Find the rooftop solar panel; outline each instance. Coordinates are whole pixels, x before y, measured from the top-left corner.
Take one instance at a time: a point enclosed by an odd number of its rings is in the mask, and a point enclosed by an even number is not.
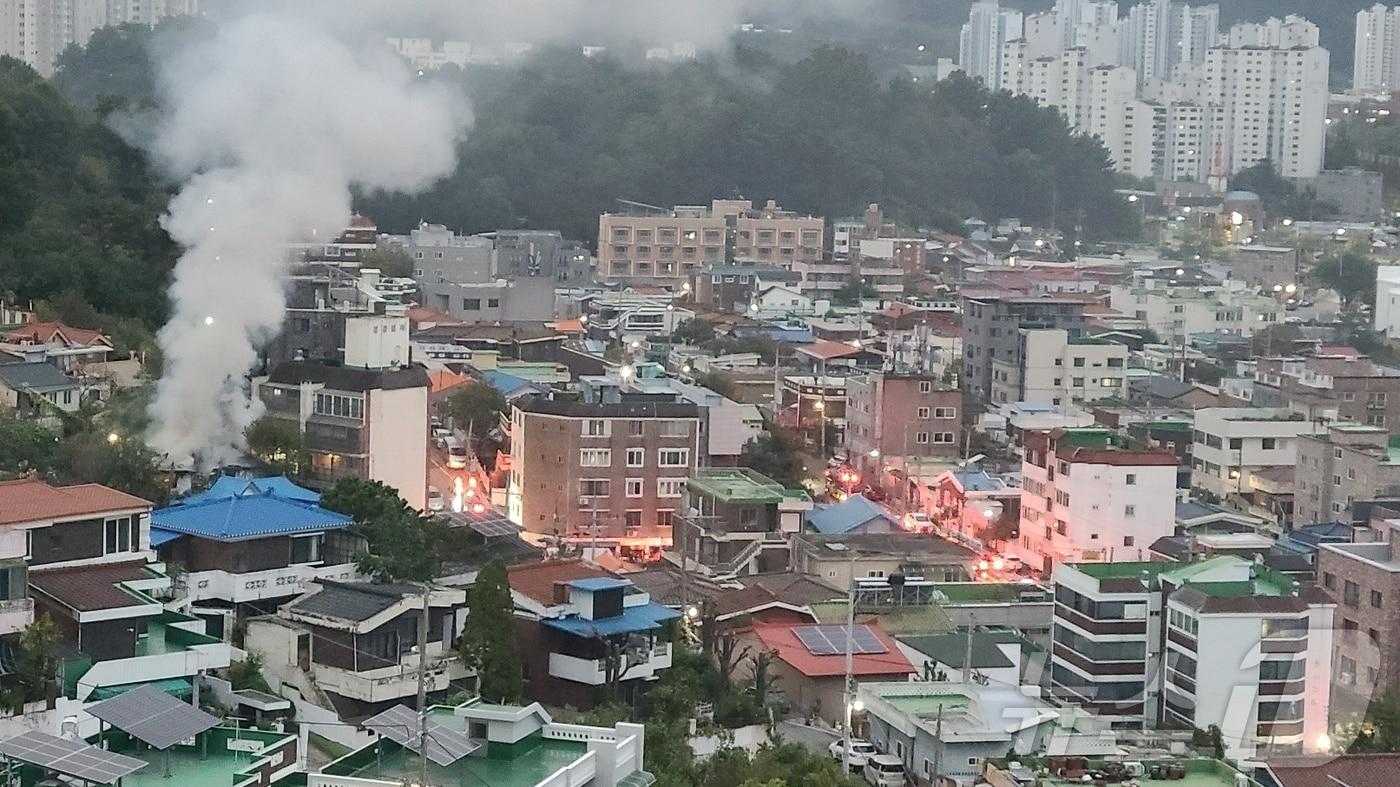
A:
[[[87,710],[90,714],[158,749],[165,749],[181,741],[189,739],[219,724],[217,718],[170,695],[153,685],[148,684],[99,703]]]
[[[844,654],[847,649],[848,628],[844,625],[799,626],[792,631],[812,655],[827,655]],[[872,654],[885,653],[888,649],[871,628],[865,625],[857,625],[850,630],[850,649],[853,654]]]
[[[362,726],[417,753],[425,753],[420,745],[420,720],[417,712],[403,705],[398,705],[364,721]],[[428,724],[426,755],[432,762],[445,767],[481,748],[460,731],[453,730],[430,720]]]
[[[22,735],[0,743],[0,755],[97,784],[114,784],[123,777],[146,766],[142,760],[106,751],[94,746],[36,731],[30,731]]]
[[[467,527],[487,538],[518,535],[521,528],[512,522],[502,513],[496,509],[492,508],[481,514],[469,512],[454,512],[443,515],[452,527]]]

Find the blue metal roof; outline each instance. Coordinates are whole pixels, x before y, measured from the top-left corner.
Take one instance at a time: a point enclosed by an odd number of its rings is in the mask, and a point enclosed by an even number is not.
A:
[[[208,490],[191,494],[173,501],[172,504],[186,504],[200,502],[209,499],[220,499],[232,496],[255,495],[269,492],[283,498],[318,504],[321,493],[297,485],[285,476],[278,476],[248,479],[225,475],[219,477]]]
[[[528,379],[496,370],[482,371],[482,379],[501,393],[508,396],[525,388],[536,385]]]
[[[221,498],[207,498],[197,502],[173,505],[151,512],[152,540],[156,541],[158,530],[228,542],[261,538],[269,536],[347,528],[353,523],[350,517],[304,501],[285,498],[268,492],[260,494],[232,495]]]
[[[546,619],[541,622],[545,625],[574,635],[587,638],[602,637],[634,633],[657,629],[663,622],[679,618],[680,613],[663,605],[653,602],[642,606],[624,607],[622,614],[618,616],[596,620],[589,620],[574,616],[562,619]]]
[[[953,474],[965,491],[971,492],[978,491],[994,491],[1006,488],[1006,484],[998,479],[981,470],[954,470]]]
[[[167,530],[163,530],[153,526],[150,533],[150,547],[157,548],[169,542],[181,537],[185,534]]]
[[[878,518],[884,518],[892,522],[898,522],[886,509],[861,494],[857,494],[840,503],[811,511],[806,516],[806,523],[819,533],[831,535],[848,533],[861,525]]]
[[[613,589],[618,589],[632,586],[631,581],[602,577],[590,578],[569,581],[568,586],[590,592]]]

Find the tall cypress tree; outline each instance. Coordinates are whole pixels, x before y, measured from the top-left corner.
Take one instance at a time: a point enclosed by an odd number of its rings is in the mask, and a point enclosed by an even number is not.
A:
[[[520,658],[513,623],[513,604],[505,564],[499,560],[494,560],[482,569],[470,591],[469,615],[461,646],[463,661],[477,670],[479,692],[483,699],[495,703],[514,703],[520,700],[523,688]]]

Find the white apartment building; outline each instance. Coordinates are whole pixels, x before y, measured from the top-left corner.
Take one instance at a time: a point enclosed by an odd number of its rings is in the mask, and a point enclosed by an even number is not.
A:
[[[1268,469],[1287,468],[1291,472],[1295,465],[1299,435],[1318,435],[1327,433],[1325,424],[1308,420],[1287,408],[1243,408],[1203,408],[1195,412],[1192,459],[1192,485],[1222,498],[1228,495],[1248,493],[1251,487],[1251,475]]]
[[[1315,753],[1329,722],[1333,603],[1316,588],[1298,593],[1289,578],[1236,556],[1219,556],[1186,565],[1155,561],[1108,564],[1057,565],[1054,574],[1055,598],[1051,663],[1052,694],[1079,705],[1115,726],[1136,727],[1144,723],[1170,723],[1201,729],[1220,727],[1228,757]]]
[[[1314,177],[1322,170],[1328,95],[1329,53],[1320,47],[1281,49],[1219,47],[1208,50],[1203,68],[1205,102],[1213,107],[1212,157],[1218,147],[1226,173],[1233,174],[1268,159],[1282,176],[1290,178]]]
[[[1383,266],[1377,266],[1376,302],[1374,316],[1374,327],[1376,331],[1384,332],[1388,339],[1400,338],[1400,266]]]
[[[86,45],[94,31],[105,26],[131,23],[152,26],[168,17],[199,14],[199,0],[0,0],[0,56],[8,55],[24,62],[46,77],[52,76],[56,59],[69,44]]]
[[[1202,61],[1207,50],[1218,42],[1219,8],[1216,4],[1194,6],[1170,0],[1148,0],[1131,8],[1120,24],[1122,64],[1132,67],[1138,76],[1139,85],[1171,79],[1178,64],[1196,64]]]
[[[990,90],[1001,89],[1001,57],[1003,46],[1009,41],[1020,39],[1023,34],[1023,17],[1021,12],[1000,7],[998,0],[977,0],[971,7],[968,22],[962,26],[959,41],[959,66],[969,77],[982,80]]]
[[[1051,432],[1025,434],[1019,538],[1010,550],[1031,566],[1049,573],[1057,563],[1134,561],[1144,559],[1152,542],[1175,531],[1174,511],[1177,459],[1166,451],[1131,451],[1114,447],[1110,429],[1062,429]]]
[[[1116,29],[1119,13],[1118,3],[1114,0],[1056,0],[1053,11],[1061,37],[1061,50],[1077,47],[1087,46],[1085,39],[1093,35],[1090,31],[1096,31],[1102,26],[1112,26]]]
[[[1319,47],[1320,35],[1318,27],[1307,19],[1296,15],[1288,15],[1282,19],[1271,17],[1262,23],[1246,22],[1234,24],[1222,38],[1222,44],[1231,48],[1254,47],[1264,47],[1285,49],[1299,47]]]
[[[1279,303],[1273,299],[1259,296],[1238,286],[1225,286],[1196,288],[1170,285],[1150,286],[1142,282],[1110,286],[1110,304],[1113,309],[1139,320],[1169,343],[1195,334],[1219,331],[1249,336],[1283,319],[1284,311]]]
[[[1377,3],[1369,9],[1358,10],[1356,17],[1353,77],[1353,90],[1391,90],[1400,85],[1400,50],[1397,46],[1397,33],[1400,26],[1400,7],[1389,8],[1383,4]]]
[[[1064,329],[1021,329],[1019,333],[1020,348],[1016,359],[993,359],[992,402],[1000,404],[1020,402],[1056,406],[1075,404],[1124,395],[1126,391],[1126,368],[1129,348],[1125,345],[1107,340],[1071,336]]]

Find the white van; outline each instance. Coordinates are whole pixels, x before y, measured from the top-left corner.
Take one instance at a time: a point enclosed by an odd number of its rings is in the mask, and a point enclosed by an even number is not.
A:
[[[863,773],[866,782],[873,787],[905,787],[906,781],[905,768],[900,758],[889,754],[873,754],[867,757]]]
[[[452,436],[445,439],[447,450],[447,467],[450,469],[464,469],[467,464],[467,455],[466,448],[462,440],[456,436]]]

